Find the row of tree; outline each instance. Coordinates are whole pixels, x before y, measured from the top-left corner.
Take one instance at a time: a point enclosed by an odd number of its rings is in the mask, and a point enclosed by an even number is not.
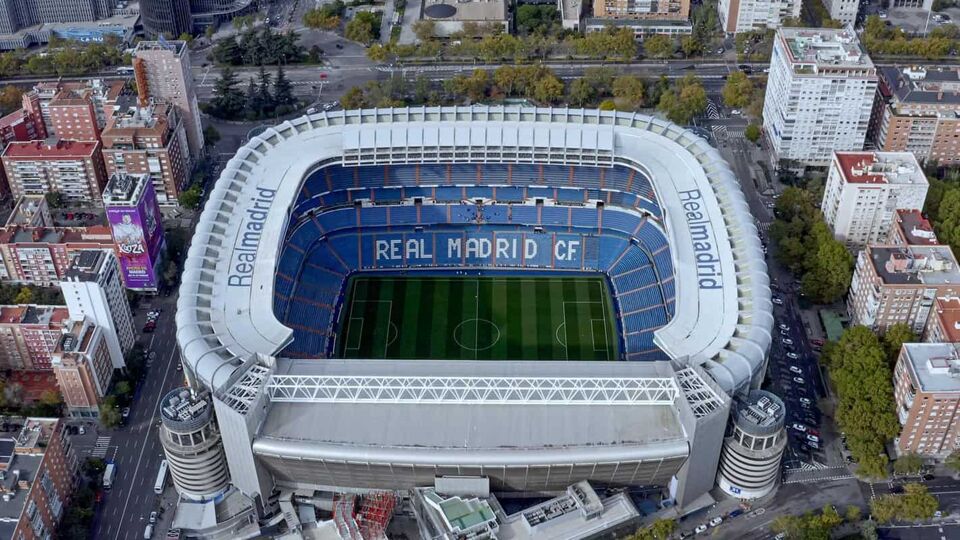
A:
[[[550,69],[539,65],[505,65],[492,72],[478,68],[468,75],[458,75],[437,86],[423,76],[411,83],[399,76],[383,81],[373,81],[362,87],[350,88],[341,99],[341,105],[347,109],[371,106],[384,107],[427,104],[433,105],[500,100],[511,97],[532,99],[542,104],[554,104],[564,101],[579,106],[597,106],[605,110],[634,110],[641,107],[655,106],[674,122],[687,125],[692,118],[705,110],[707,101],[705,90],[697,76],[689,75],[672,83],[664,77],[651,84],[634,75],[617,75],[615,69],[599,67],[586,69],[583,76],[566,84]]]
[[[832,505],[825,505],[820,513],[808,512],[802,516],[784,515],[775,519],[771,525],[771,530],[785,535],[787,539],[820,540],[829,540],[833,530],[843,523],[843,519]],[[859,520],[861,510],[857,507],[853,506],[847,508],[847,515],[855,522]]]
[[[61,290],[57,287],[41,287],[30,285],[16,285],[5,283],[0,283],[0,305],[19,304],[60,305],[64,305],[65,302]]]
[[[777,200],[775,208],[776,219],[770,228],[770,236],[777,244],[776,259],[801,279],[802,293],[816,303],[832,303],[843,297],[849,288],[853,269],[853,259],[843,244],[835,239],[824,221],[817,202],[819,198],[814,192],[796,187],[788,187]]]
[[[831,342],[824,346],[821,360],[829,369],[830,377],[837,393],[836,420],[838,427],[847,435],[847,443],[858,464],[857,475],[872,478],[887,477],[889,460],[885,451],[886,442],[898,435],[900,427],[896,416],[892,382],[891,358],[895,348],[898,352],[903,340],[911,340],[915,338],[911,333],[903,334],[902,329],[888,333],[883,343],[872,330],[863,326],[855,326],[847,329],[838,342]]]
[[[625,540],[666,540],[670,538],[677,529],[677,521],[670,519],[657,519],[651,524],[638,530],[633,534],[625,538]]]
[[[272,117],[289,113],[295,108],[297,101],[293,94],[291,83],[286,76],[282,65],[278,65],[275,79],[261,66],[257,77],[248,79],[246,92],[240,89],[240,82],[235,72],[228,67],[223,69],[214,86],[213,97],[205,111],[220,118],[253,120]]]
[[[281,33],[276,33],[268,25],[258,29],[250,29],[237,36],[231,36],[217,42],[211,53],[213,58],[217,63],[231,66],[248,65],[263,65],[286,64],[301,62],[306,58],[306,53],[303,47],[299,42],[299,35],[293,32]]]
[[[955,253],[960,253],[960,168],[951,168],[941,172],[941,179],[928,174],[929,187],[924,207],[924,211],[934,227],[938,240],[942,243],[950,245]]]
[[[940,25],[935,28],[925,37],[908,35],[902,28],[887,25],[879,16],[874,15],[867,18],[862,36],[862,41],[869,52],[873,54],[922,57],[930,59],[945,57],[960,47],[960,28],[953,24]]]
[[[106,466],[105,462],[98,458],[88,458],[81,467],[78,483],[69,500],[69,504],[64,510],[63,518],[61,519],[56,531],[56,537],[63,540],[86,540],[92,537],[92,527],[96,504],[96,490]]]
[[[306,27],[310,28],[326,30],[334,30],[339,28],[346,6],[341,0],[336,0],[311,9],[306,12],[303,17],[303,22]]]
[[[82,43],[75,41],[62,41],[49,47],[47,53],[28,54],[21,50],[0,53],[0,78],[27,75],[80,75],[98,72],[110,67],[130,64],[131,58],[121,51],[119,40],[109,35],[103,42]]]
[[[937,498],[928,492],[927,486],[916,483],[905,484],[903,494],[886,494],[871,500],[870,505],[873,518],[882,523],[887,523],[893,521],[908,521],[927,520],[932,518],[937,510],[939,505]]]

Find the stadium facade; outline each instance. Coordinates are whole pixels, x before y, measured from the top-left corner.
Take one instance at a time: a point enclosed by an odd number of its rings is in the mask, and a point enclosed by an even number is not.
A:
[[[552,495],[581,480],[608,487],[661,486],[682,506],[694,504],[713,486],[732,400],[760,386],[773,323],[768,275],[755,225],[734,174],[715,149],[689,131],[645,115],[592,110],[495,107],[359,109],[320,113],[285,122],[251,139],[226,166],[201,215],[185,266],[177,312],[177,337],[191,387],[211,394],[233,486],[254,501],[263,516],[284,508],[284,493],[314,490],[357,493],[433,486],[436,478],[481,477],[499,494]],[[336,359],[331,355],[346,277],[359,272],[465,271],[602,273],[609,278],[617,310],[620,362]],[[510,251],[510,240],[527,246],[543,255],[526,258]]]

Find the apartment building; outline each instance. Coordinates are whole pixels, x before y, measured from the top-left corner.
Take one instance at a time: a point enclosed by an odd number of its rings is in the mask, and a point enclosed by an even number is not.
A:
[[[936,297],[960,295],[960,269],[950,247],[942,245],[920,246],[869,245],[859,253],[847,301],[847,307],[852,323],[867,326],[881,333],[894,324],[905,323],[918,333],[922,332]]]
[[[101,327],[88,317],[72,319],[66,324],[63,332],[52,354],[52,364],[59,388],[71,416],[95,418],[99,416],[99,405],[109,390],[117,359],[112,357],[109,341],[109,330]]]
[[[943,164],[960,164],[960,68],[914,66],[902,68],[888,66],[880,70],[881,90],[876,115],[876,146],[882,150],[912,152],[921,161],[934,159]]]
[[[28,141],[47,138],[47,133],[43,121],[38,98],[35,93],[30,92],[23,95],[21,108],[10,113],[0,119],[0,147],[11,141]]]
[[[180,192],[188,183],[190,170],[187,137],[180,114],[172,104],[164,102],[156,102],[143,107],[119,108],[110,120],[102,135],[104,163],[109,177],[118,174],[148,175],[154,187],[158,203],[163,206],[175,206]]]
[[[107,178],[99,141],[67,141],[51,138],[42,141],[10,142],[2,153],[2,161],[11,193],[15,197],[26,195],[42,195],[49,192],[58,192],[69,202],[102,206],[101,194]]]
[[[896,440],[897,449],[901,454],[914,453],[927,457],[944,458],[960,447],[960,420],[957,416],[957,406],[960,401],[960,343],[909,343],[903,345],[894,370],[893,379],[897,416],[902,427],[900,435]]]
[[[133,318],[121,279],[121,268],[113,252],[97,250],[87,250],[75,255],[67,272],[60,284],[71,318],[76,319],[88,318],[102,328],[110,349],[110,355],[116,369],[125,367],[124,356],[133,346],[135,339],[133,328]]]
[[[54,131],[61,140],[96,141],[100,139],[100,127],[90,90],[62,89],[48,105],[50,119]]]
[[[931,223],[925,218],[920,210],[897,210],[894,214],[893,222],[886,238],[883,243],[890,245],[917,245],[921,246],[928,245],[938,245],[939,243]]]
[[[16,540],[43,540],[56,537],[58,526],[78,482],[79,460],[72,446],[64,423],[55,418],[17,417],[1,417],[2,422],[7,425],[21,426],[18,431],[0,434],[0,514],[0,538]]]
[[[68,308],[57,306],[19,305],[0,306],[0,370],[28,371],[52,369],[51,358],[62,331],[63,324],[69,317]]]
[[[685,20],[689,18],[690,8],[690,0],[669,0],[662,2],[638,2],[631,0],[596,0],[593,5],[593,16],[597,18],[647,20],[661,19],[666,20]]]
[[[152,101],[165,101],[175,106],[182,120],[188,144],[187,169],[192,168],[192,163],[202,155],[204,150],[204,141],[200,114],[191,69],[189,50],[184,41],[141,41],[137,46],[134,53],[134,71],[141,105],[145,106]]]
[[[956,296],[936,297],[933,309],[930,314],[922,335],[922,341],[933,343],[960,343],[960,297]]]
[[[720,0],[718,4],[718,13],[721,26],[727,33],[736,33],[769,28],[778,28],[784,19],[799,17],[802,5],[801,0]]]
[[[913,154],[902,152],[836,152],[832,159],[821,205],[825,220],[836,238],[852,250],[860,250],[869,243],[879,243],[889,234],[897,209],[921,211],[929,185],[924,172]]]
[[[869,56],[861,46],[855,33],[849,27],[845,29],[803,28],[780,28],[775,36],[763,112],[763,129],[777,159],[804,166],[825,166],[829,164],[834,152],[859,151],[863,149],[877,85],[876,69]]]
[[[74,227],[38,227],[14,225],[0,228],[0,281],[45,286],[56,286],[66,275],[72,261],[77,254],[91,250],[113,252],[116,250],[109,226]]]
[[[32,105],[31,110],[38,114],[42,120],[46,131],[45,137],[59,135],[56,130],[50,108],[51,104],[64,92],[69,92],[75,95],[85,96],[92,103],[97,122],[98,129],[103,130],[107,121],[112,115],[117,101],[124,93],[125,83],[121,80],[106,82],[100,79],[91,79],[86,81],[49,81],[36,84],[30,92],[24,94],[24,101],[31,100]],[[61,138],[69,139],[69,137],[61,136]]]

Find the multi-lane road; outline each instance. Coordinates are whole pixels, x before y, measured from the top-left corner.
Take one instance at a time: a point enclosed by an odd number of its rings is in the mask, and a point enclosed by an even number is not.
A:
[[[113,430],[100,429],[100,436],[110,436],[110,445],[116,447],[114,461],[117,471],[112,491],[106,492],[96,512],[93,537],[102,540],[131,540],[142,539],[150,512],[159,508],[159,499],[153,490],[163,451],[158,437],[157,422],[160,397],[169,390],[182,385],[182,372],[176,369],[180,354],[176,345],[174,317],[176,298],[175,294],[168,297],[158,296],[151,301],[143,302],[135,313],[137,325],[142,325],[146,312],[152,309],[163,309],[154,334],[144,334],[139,338],[155,355],[144,379],[137,388],[126,425]]]

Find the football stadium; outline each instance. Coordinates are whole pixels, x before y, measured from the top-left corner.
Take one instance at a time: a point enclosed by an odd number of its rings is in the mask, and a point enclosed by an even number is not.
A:
[[[553,495],[582,480],[601,487],[660,487],[679,506],[701,504],[713,486],[732,400],[760,386],[773,323],[768,276],[757,232],[735,176],[716,150],[688,130],[649,116],[611,111],[476,106],[356,110],[318,113],[282,123],[252,138],[228,163],[205,206],[190,247],[178,303],[177,335],[191,388],[211,396],[232,484],[268,515],[292,493],[399,491],[430,487],[443,479],[481,479],[497,494],[515,496]]]

